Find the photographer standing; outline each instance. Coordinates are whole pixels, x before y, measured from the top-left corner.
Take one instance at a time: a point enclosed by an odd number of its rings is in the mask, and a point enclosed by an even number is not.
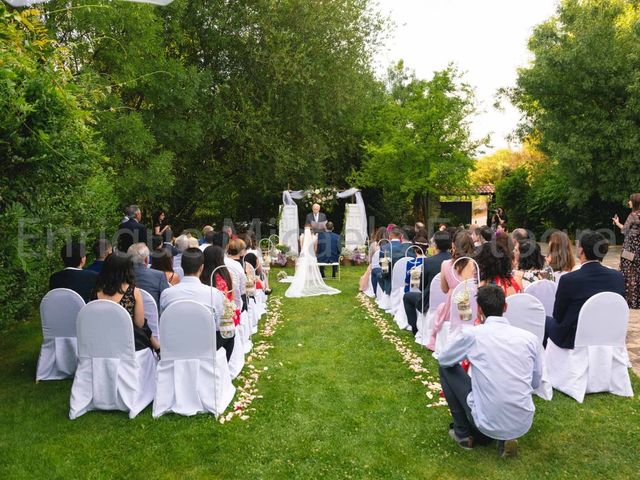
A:
[[[503,208],[499,206],[494,213],[491,218],[491,227],[495,232],[501,226],[504,231],[507,231],[507,226],[508,218]]]
[[[618,214],[613,217],[613,224],[620,228],[624,236],[623,249],[621,255],[620,268],[625,280],[625,287],[626,297],[629,308],[634,309],[640,308],[640,193],[635,193],[630,196],[628,204],[632,211],[627,218],[624,225],[619,221]]]

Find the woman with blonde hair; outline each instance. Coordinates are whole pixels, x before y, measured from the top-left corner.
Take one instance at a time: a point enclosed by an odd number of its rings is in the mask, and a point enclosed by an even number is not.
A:
[[[620,228],[624,236],[623,246],[620,263],[620,270],[624,276],[626,297],[629,308],[634,309],[640,308],[640,193],[635,193],[630,196],[628,206],[633,210],[628,216],[624,224],[620,222],[616,214],[613,218],[613,223]]]
[[[575,257],[572,244],[567,234],[561,231],[557,231],[552,233],[549,239],[549,244],[548,253],[546,257],[546,261],[549,267],[553,270],[556,280],[562,275],[573,270],[576,264]]]

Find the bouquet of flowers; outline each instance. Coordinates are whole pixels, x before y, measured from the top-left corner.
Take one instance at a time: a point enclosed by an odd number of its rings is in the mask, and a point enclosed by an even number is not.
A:
[[[281,282],[287,278],[288,278],[288,276],[287,272],[283,271],[280,271],[277,276],[278,283],[279,282]]]
[[[472,317],[472,311],[470,301],[470,297],[469,292],[465,285],[465,289],[454,296],[454,302],[456,303],[461,321],[466,322],[471,321]]]
[[[305,191],[303,201],[306,207],[310,209],[315,204],[319,204],[328,212],[332,211],[334,205],[337,201],[336,192],[334,188],[316,188],[312,187]]]
[[[366,246],[360,246],[355,249],[354,249],[349,258],[353,263],[358,265],[363,263],[366,262],[367,258],[366,251]]]
[[[222,338],[233,338],[235,335],[235,330],[234,317],[236,310],[236,305],[229,299],[225,298],[223,304],[223,314],[220,323],[220,334]]]
[[[416,266],[410,269],[410,288],[413,289],[420,289],[421,285],[422,271],[422,267],[420,266]]]
[[[255,296],[256,289],[255,282],[254,278],[251,276],[247,276],[247,281],[246,279],[245,285],[246,293],[247,297],[252,298]]]

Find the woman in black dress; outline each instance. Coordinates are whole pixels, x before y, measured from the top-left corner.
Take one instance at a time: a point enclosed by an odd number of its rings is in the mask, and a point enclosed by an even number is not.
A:
[[[624,224],[621,224],[617,215],[613,216],[613,223],[621,229],[624,236],[623,250],[621,256],[620,269],[625,279],[625,285],[626,297],[628,304],[631,309],[636,309],[640,308],[640,193],[635,193],[630,196],[628,204],[632,211],[627,218]]]
[[[160,346],[158,340],[153,337],[144,317],[144,309],[142,295],[136,286],[132,260],[130,256],[117,253],[113,253],[105,259],[102,270],[96,282],[94,299],[110,300],[124,307],[131,317],[136,350],[141,350],[145,348],[152,348],[158,352]]]
[[[171,243],[173,235],[170,225],[167,223],[165,211],[161,210],[156,215],[154,218],[153,229],[154,227],[154,235],[161,236],[165,243]]]

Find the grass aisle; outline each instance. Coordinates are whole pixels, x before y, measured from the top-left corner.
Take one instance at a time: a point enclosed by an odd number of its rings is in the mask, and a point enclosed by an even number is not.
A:
[[[255,364],[261,371],[255,408],[246,422],[237,417],[223,425],[206,415],[187,418],[169,415],[153,421],[149,407],[133,420],[119,412],[91,412],[73,422],[67,419],[71,381],[34,383],[33,378],[41,334],[37,317],[0,334],[0,478],[222,478],[226,479],[333,478],[452,478],[635,478],[640,450],[640,400],[591,394],[582,406],[558,393],[551,403],[535,399],[538,409],[532,430],[521,442],[521,458],[506,462],[498,459],[494,448],[480,448],[473,452],[460,451],[447,437],[449,418],[446,407],[427,408],[426,388],[416,380],[391,343],[383,338],[356,298],[359,268],[348,268],[339,287],[344,292],[339,296],[283,300],[282,323],[268,341],[274,345],[267,356]],[[410,333],[398,333],[425,361],[425,366],[435,372],[436,364],[427,353],[410,343]],[[277,285],[274,294],[282,296],[286,286]],[[640,383],[634,377],[634,389],[640,393]]]

